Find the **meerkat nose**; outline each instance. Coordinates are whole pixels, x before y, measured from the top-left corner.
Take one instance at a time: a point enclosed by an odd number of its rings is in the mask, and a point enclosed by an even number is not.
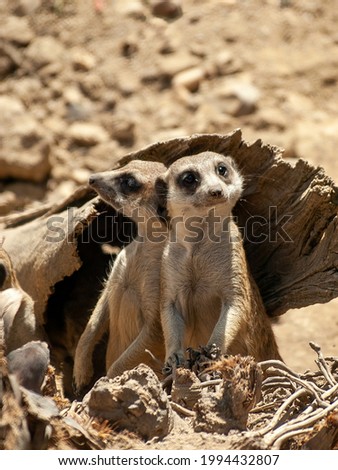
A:
[[[223,196],[223,192],[222,190],[217,188],[214,188],[209,190],[209,195],[215,198],[219,198]]]
[[[97,174],[93,174],[89,176],[88,182],[90,186],[94,186],[94,188],[97,183],[99,179],[99,175]]]

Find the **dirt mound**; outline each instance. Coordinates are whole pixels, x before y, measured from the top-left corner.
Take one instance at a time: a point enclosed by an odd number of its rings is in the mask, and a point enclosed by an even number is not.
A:
[[[17,385],[15,377],[7,374],[5,358],[1,358],[2,385],[4,393],[1,400],[2,416],[0,423],[0,449],[145,449],[198,448],[198,443],[203,441],[203,448],[218,449],[332,449],[338,446],[337,388],[338,384],[337,358],[324,358],[319,347],[311,345],[318,355],[318,371],[298,375],[279,361],[269,361],[257,364],[250,358],[237,356],[225,358],[211,364],[212,378],[201,382],[193,372],[178,369],[174,374],[172,387],[188,390],[186,386],[193,379],[195,390],[199,388],[199,396],[193,406],[188,393],[181,394],[181,399],[176,401],[173,396],[167,396],[154,372],[147,366],[141,365],[115,379],[100,379],[80,403],[61,400],[57,388],[52,398],[39,395]],[[49,379],[55,374],[51,368]]]

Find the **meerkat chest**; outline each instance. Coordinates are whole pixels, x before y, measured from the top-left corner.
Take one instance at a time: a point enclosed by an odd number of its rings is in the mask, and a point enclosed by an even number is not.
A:
[[[161,247],[157,245],[153,246],[149,244],[136,244],[131,248],[125,261],[124,268],[121,273],[121,283],[122,291],[130,301],[137,305],[139,309],[146,308],[148,304],[158,300],[159,294],[160,263],[162,252]]]
[[[228,282],[226,271],[221,265],[217,255],[213,256],[212,251],[205,250],[204,247],[197,247],[193,250],[189,250],[180,253],[179,260],[173,268],[172,273],[175,279],[176,304],[184,317],[194,319],[201,317],[204,318],[206,314],[209,319],[218,317],[221,309],[223,285]]]

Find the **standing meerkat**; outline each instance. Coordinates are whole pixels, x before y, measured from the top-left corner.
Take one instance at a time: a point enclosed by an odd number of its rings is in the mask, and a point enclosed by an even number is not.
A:
[[[155,182],[167,169],[162,163],[133,160],[121,169],[95,174],[90,177],[89,183],[104,201],[136,223],[138,233],[136,238],[120,252],[116,259],[103,291],[76,348],[73,377],[76,390],[79,391],[89,384],[94,374],[92,359],[94,348],[105,332],[109,331],[109,337],[106,358],[106,369],[108,377],[114,377],[142,362],[154,367],[156,363],[152,359],[147,349],[160,361],[164,361],[164,344],[159,312],[160,298],[160,267],[162,254],[167,232],[166,224],[159,214],[159,199],[155,190]]]
[[[242,193],[243,180],[232,158],[211,152],[204,152],[197,155],[184,157],[174,162],[158,184],[166,194],[168,215],[170,219],[170,225],[168,239],[162,258],[161,317],[166,349],[166,369],[169,370],[185,363],[185,351],[187,347],[195,347],[214,344],[224,353],[231,354],[251,355],[258,361],[272,358],[281,359],[269,319],[267,315],[258,289],[250,274],[240,232],[233,219],[232,210]]]
[[[45,334],[42,326],[38,324],[34,311],[34,301],[21,287],[15,273],[14,267],[8,254],[0,245],[0,317],[3,322],[5,346],[7,354],[31,341],[45,339]]]

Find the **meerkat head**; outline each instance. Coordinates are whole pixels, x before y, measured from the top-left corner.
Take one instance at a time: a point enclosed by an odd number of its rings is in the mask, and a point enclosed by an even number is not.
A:
[[[231,157],[207,151],[196,155],[183,157],[175,161],[170,167],[166,173],[162,183],[162,194],[166,189],[167,210],[170,217],[190,215],[199,215],[205,217],[213,207],[219,215],[229,215],[241,195],[243,187],[243,180],[232,158]]]
[[[89,184],[98,194],[103,200],[115,209],[131,219],[136,220],[140,222],[139,216],[147,218],[161,215],[161,209],[159,206],[159,199],[155,189],[155,184],[158,178],[165,173],[166,168],[162,163],[137,160],[133,160],[123,167],[115,170],[98,173],[91,175],[89,179]]]

